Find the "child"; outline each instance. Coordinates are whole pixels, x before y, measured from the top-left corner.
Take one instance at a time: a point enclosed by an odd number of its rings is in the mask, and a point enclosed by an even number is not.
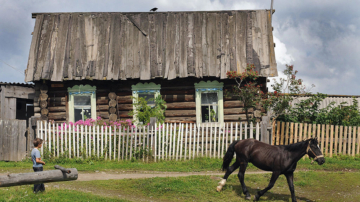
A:
[[[43,165],[45,165],[45,162],[41,160],[40,152],[39,150],[42,146],[43,140],[39,138],[35,138],[33,142],[35,148],[33,149],[31,153],[31,157],[33,162],[33,168],[34,172],[38,172],[43,171]],[[44,184],[34,184],[34,193],[36,193],[39,191],[45,191],[45,187]]]

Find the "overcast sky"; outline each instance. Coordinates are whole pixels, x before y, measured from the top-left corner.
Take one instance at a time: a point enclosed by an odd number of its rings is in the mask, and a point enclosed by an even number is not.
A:
[[[275,51],[278,70],[280,76],[286,64],[292,64],[299,72],[297,77],[303,79],[308,86],[316,84],[312,91],[330,94],[351,95],[360,95],[360,45],[360,1],[350,0],[346,1],[340,0],[274,0],[274,7],[276,11],[273,16],[274,38],[276,45]],[[31,13],[38,12],[91,12],[95,11],[104,12],[146,12],[154,7],[158,7],[160,11],[233,10],[262,9],[270,9],[271,0],[251,0],[247,1],[237,0],[135,0],[128,1],[118,0],[0,0],[0,82],[24,82],[24,70],[26,69],[33,28],[36,20],[31,18]]]

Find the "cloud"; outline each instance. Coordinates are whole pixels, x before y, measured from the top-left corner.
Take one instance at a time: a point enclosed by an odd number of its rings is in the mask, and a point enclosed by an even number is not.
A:
[[[285,64],[294,64],[295,69],[299,70],[298,77],[302,78],[306,84],[316,84],[314,91],[331,94],[360,94],[360,84],[357,78],[360,73],[360,56],[360,14],[357,10],[360,6],[360,1],[350,1],[345,3],[341,0],[319,0],[315,1],[311,0],[293,1],[279,0],[274,2],[275,15],[273,15],[274,39],[276,46],[275,51],[280,77]],[[31,40],[35,20],[31,18],[31,13],[38,12],[121,12],[148,11],[154,7],[158,7],[160,11],[179,11],[228,10],[269,9],[271,1],[267,0],[197,0],[187,1],[157,0],[153,1],[137,0],[130,1],[120,0],[76,0],[18,0],[14,1],[0,0],[0,59],[22,71],[26,69]],[[24,82],[23,75],[0,62],[0,81],[15,82]]]

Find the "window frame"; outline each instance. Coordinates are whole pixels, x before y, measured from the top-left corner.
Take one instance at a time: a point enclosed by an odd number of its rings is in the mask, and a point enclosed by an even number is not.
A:
[[[206,123],[202,123],[202,119],[201,108],[202,107],[201,100],[201,94],[204,93],[217,93],[218,99],[218,104],[217,102],[218,108],[218,121],[216,122],[208,122],[211,123],[218,123],[223,124],[224,122],[224,116],[223,95],[223,88],[224,84],[215,80],[213,81],[206,81],[208,82],[202,81],[194,84],[195,88],[195,92],[196,112],[196,121],[197,125],[203,124],[207,124]]]
[[[76,85],[72,87],[70,87],[68,89],[69,99],[68,104],[69,102],[69,122],[75,122],[75,107],[74,100],[75,96],[86,96],[90,95],[90,99],[91,103],[90,105],[91,113],[91,118],[95,120],[96,120],[96,86],[84,85]]]
[[[132,85],[132,92],[133,100],[133,104],[135,103],[137,98],[138,98],[138,95],[142,93],[154,93],[154,101],[156,97],[160,95],[161,84],[156,84],[152,82],[147,83],[147,82],[144,83],[137,83],[136,85]],[[139,123],[137,119],[136,121],[135,119],[137,110],[134,104],[133,106],[133,112],[134,110],[133,120],[135,120],[135,124],[136,125],[140,124]]]

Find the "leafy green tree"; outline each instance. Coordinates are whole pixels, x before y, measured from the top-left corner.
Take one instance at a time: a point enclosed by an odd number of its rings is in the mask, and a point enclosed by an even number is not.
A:
[[[330,124],[334,125],[353,126],[360,126],[360,114],[358,106],[358,102],[357,99],[353,98],[353,104],[349,106],[345,106],[346,102],[342,102],[340,105],[336,106],[334,102],[330,103],[327,107],[325,111],[324,111],[318,115],[315,121],[318,124]]]
[[[247,64],[247,67],[245,71],[241,73],[239,73],[235,71],[231,71],[227,72],[227,77],[236,81],[237,85],[233,86],[232,90],[226,92],[226,96],[233,96],[238,97],[240,101],[244,104],[244,109],[246,114],[246,118],[248,123],[249,123],[255,120],[254,119],[250,119],[250,117],[248,113],[250,109],[251,109],[255,110],[256,106],[260,104],[261,103],[261,99],[264,94],[263,93],[260,89],[261,86],[257,84],[256,80],[260,77],[258,71],[255,71],[255,66],[252,64]]]
[[[272,118],[272,127],[278,118],[290,112],[291,110],[291,103],[295,98],[295,96],[308,95],[310,90],[311,89],[307,89],[302,80],[296,78],[298,71],[294,71],[293,65],[286,65],[286,69],[284,71],[285,78],[281,78],[277,82],[274,78],[274,83],[272,86],[275,92],[268,93],[267,98],[263,103],[265,108],[269,113]],[[311,86],[314,87],[314,85]]]
[[[161,95],[160,95],[155,98],[155,101],[155,105],[153,106],[148,105],[147,101],[153,101],[154,99],[154,98],[146,99],[142,97],[133,97],[134,101],[132,106],[135,106],[136,111],[133,110],[128,114],[132,116],[135,115],[135,119],[139,121],[141,123],[145,125],[150,123],[150,118],[152,117],[156,117],[158,123],[163,123],[165,120],[165,116],[164,114],[167,107],[166,102],[162,99]]]

